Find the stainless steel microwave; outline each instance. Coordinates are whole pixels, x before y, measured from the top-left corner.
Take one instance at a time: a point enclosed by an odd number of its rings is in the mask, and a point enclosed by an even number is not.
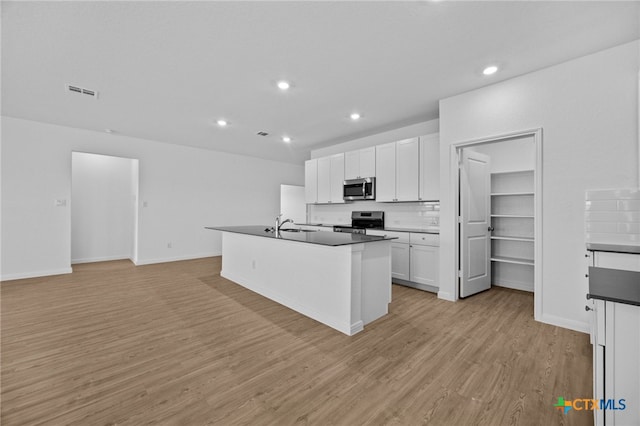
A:
[[[344,181],[343,194],[343,200],[375,200],[375,177],[371,177],[369,178],[363,178],[347,180]]]

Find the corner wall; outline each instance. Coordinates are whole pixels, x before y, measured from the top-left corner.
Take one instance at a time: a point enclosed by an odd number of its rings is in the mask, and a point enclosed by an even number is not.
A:
[[[541,321],[586,332],[588,324],[584,306],[588,285],[585,275],[584,199],[586,189],[629,187],[637,186],[638,164],[638,97],[639,40],[529,74],[440,101],[441,185],[441,239],[440,276],[442,297],[455,299],[457,295],[455,252],[455,190],[452,186],[453,162],[451,146],[458,143],[542,127],[543,214],[542,313]]]
[[[143,264],[218,255],[222,252],[219,232],[205,230],[204,226],[270,223],[279,211],[280,184],[302,185],[304,181],[304,166],[169,144],[111,134],[101,133],[2,116],[1,174],[2,196],[2,249],[1,276],[4,280],[71,272],[70,266],[71,238],[70,234],[71,168],[72,151],[109,155],[139,160],[138,244],[138,264]],[[56,200],[66,200],[66,206],[56,206]]]

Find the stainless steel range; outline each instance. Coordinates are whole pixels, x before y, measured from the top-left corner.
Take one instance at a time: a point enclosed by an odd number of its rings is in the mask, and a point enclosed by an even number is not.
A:
[[[384,211],[353,211],[351,217],[351,225],[337,225],[333,227],[333,232],[341,232],[362,234],[366,234],[366,229],[384,229]]]

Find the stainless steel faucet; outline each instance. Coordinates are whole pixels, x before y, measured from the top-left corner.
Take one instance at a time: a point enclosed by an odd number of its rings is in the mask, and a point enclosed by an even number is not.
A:
[[[293,223],[293,220],[289,219],[287,219],[281,222],[281,218],[282,214],[278,214],[280,215],[276,216],[275,223],[275,228],[276,232],[279,232],[282,226],[286,223]]]

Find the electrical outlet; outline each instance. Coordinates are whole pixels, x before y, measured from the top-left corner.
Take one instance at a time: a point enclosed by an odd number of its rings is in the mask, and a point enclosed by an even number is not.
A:
[[[168,241],[167,248],[172,248],[172,242],[170,241],[169,243]]]

